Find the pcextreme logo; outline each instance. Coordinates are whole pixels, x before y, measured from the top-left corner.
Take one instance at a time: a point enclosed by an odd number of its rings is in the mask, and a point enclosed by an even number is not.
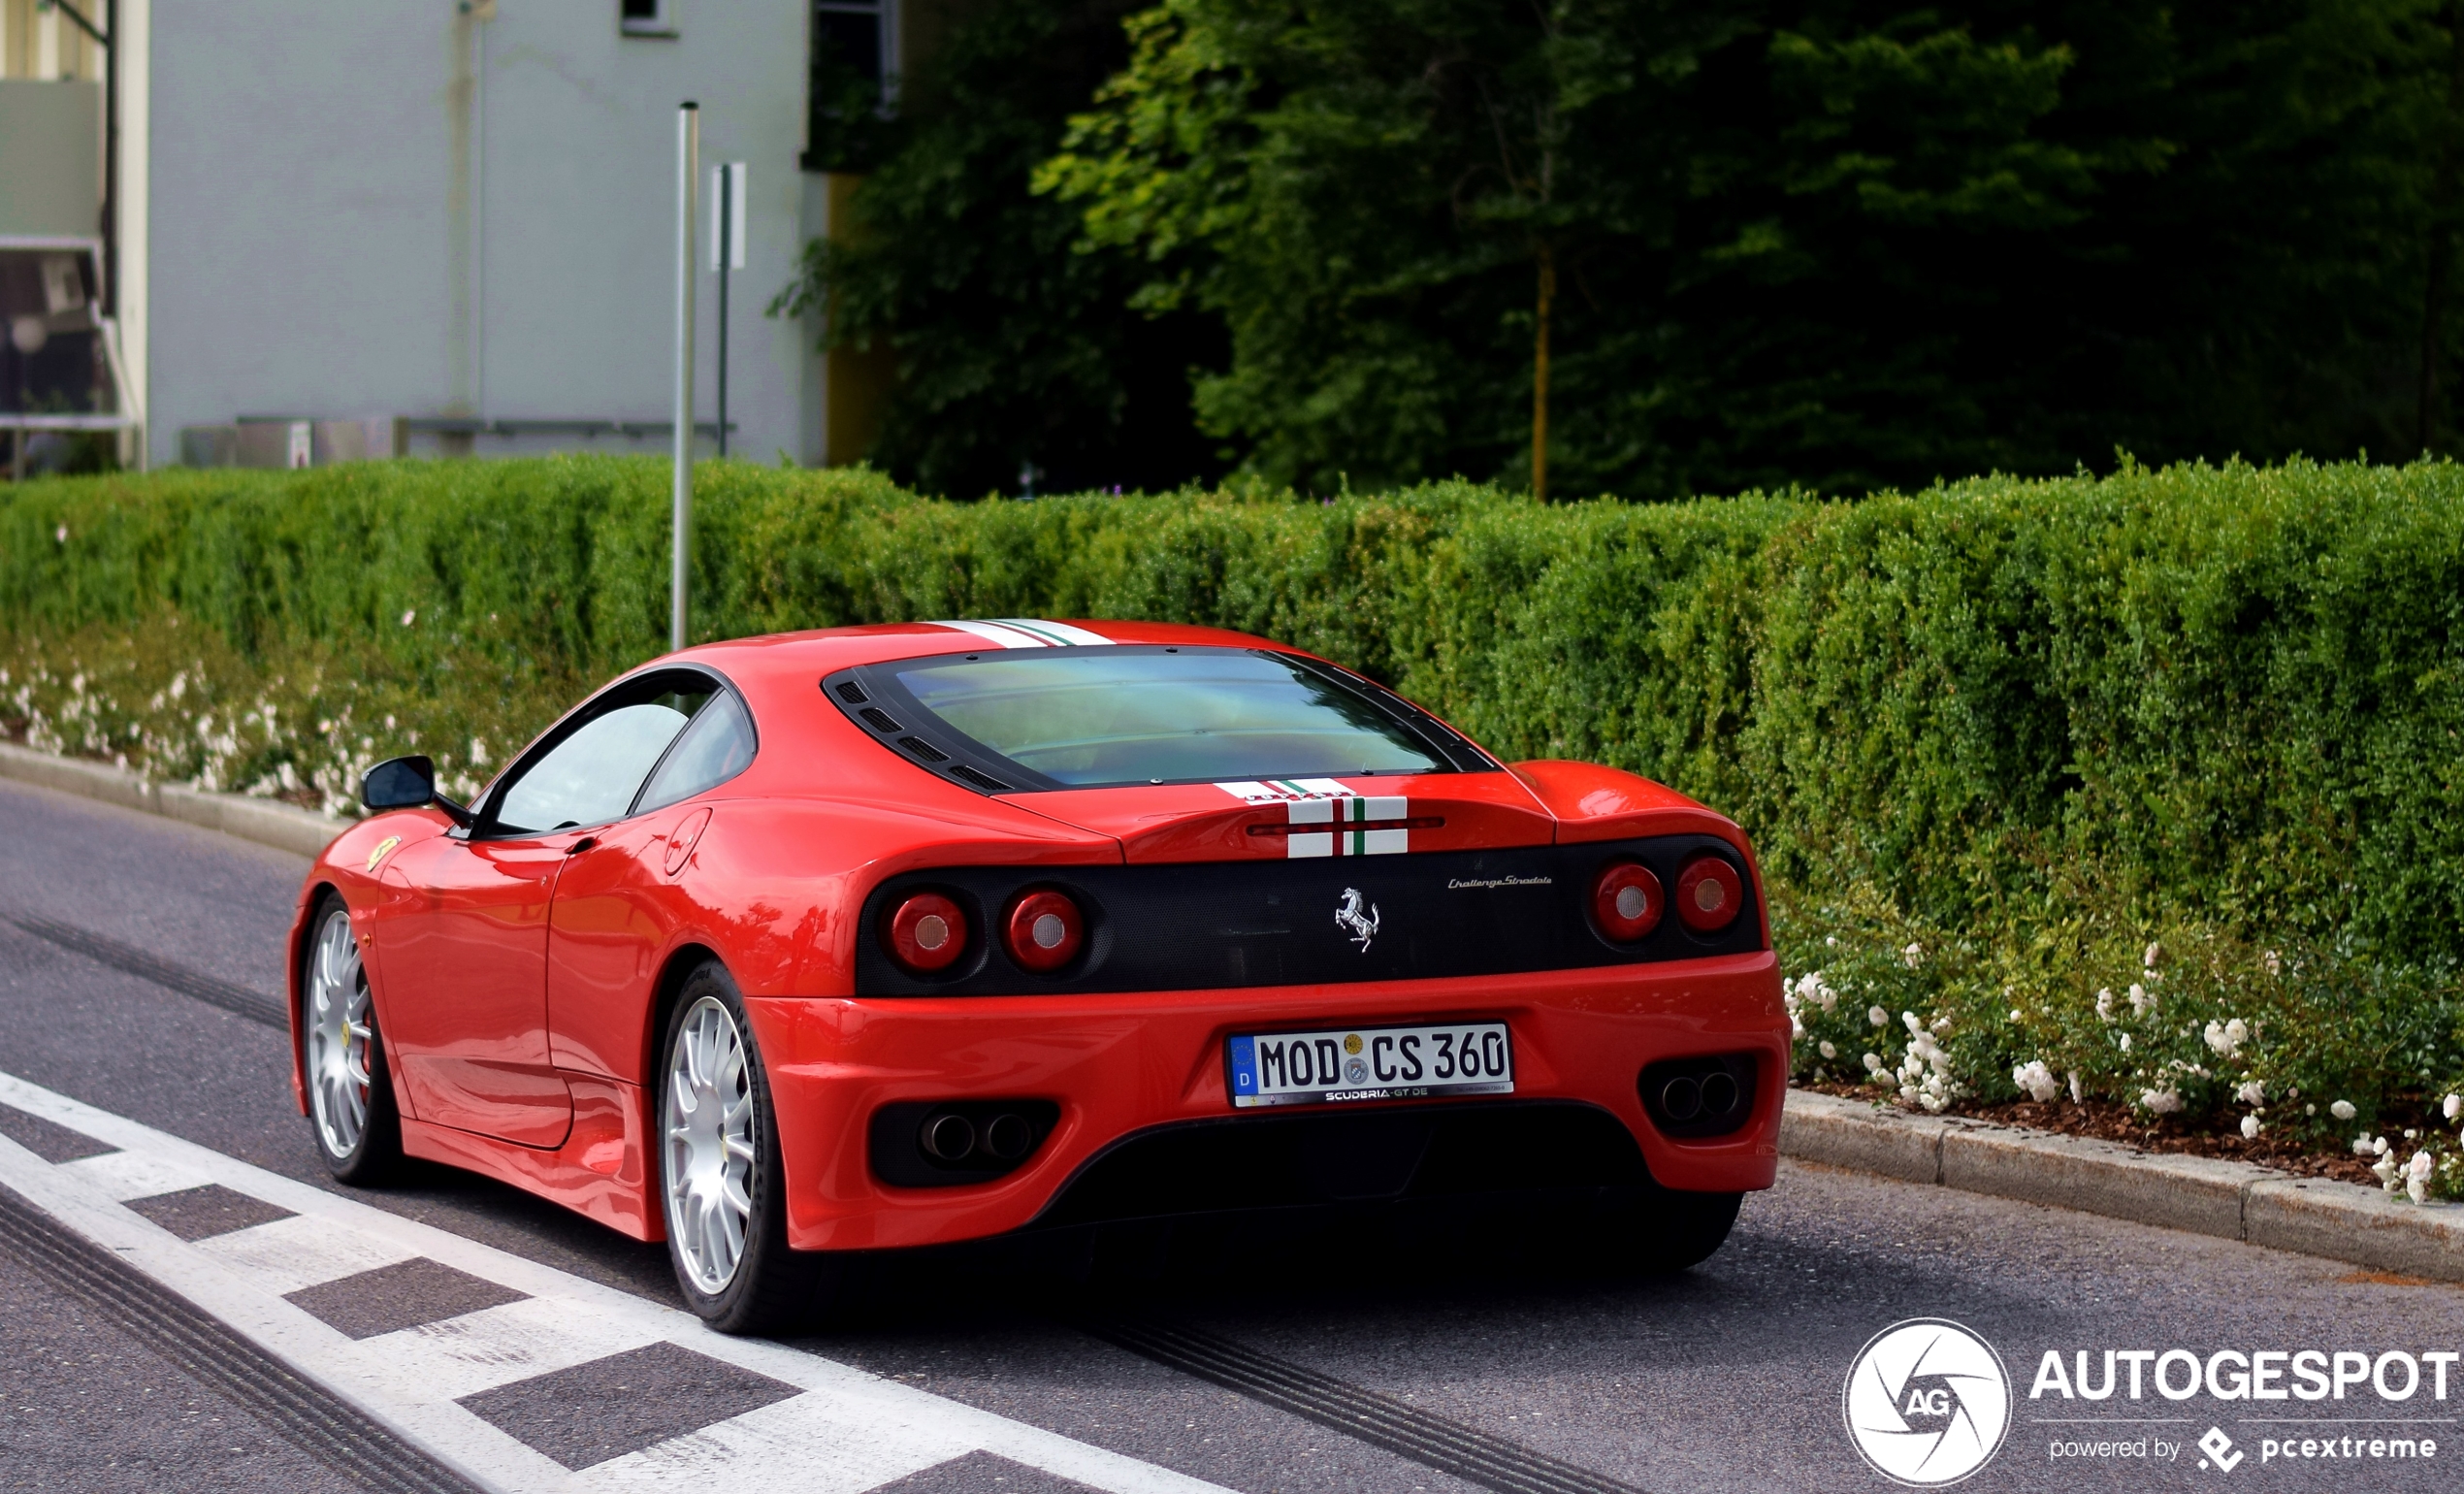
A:
[[[1933,1487],[1957,1483],[1983,1468],[1999,1451],[2013,1417],[2012,1384],[1998,1353],[1977,1334],[1949,1319],[1918,1318],[1893,1324],[1869,1341],[1852,1362],[1843,1390],[1843,1418],[1851,1440],[1875,1472],[1905,1486]]]

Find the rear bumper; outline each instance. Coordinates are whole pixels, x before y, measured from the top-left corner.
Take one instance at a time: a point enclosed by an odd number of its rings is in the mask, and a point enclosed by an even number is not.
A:
[[[906,1248],[981,1238],[1100,1212],[1118,1218],[1141,1206],[1117,1198],[1124,1173],[1148,1179],[1168,1212],[1261,1204],[1283,1183],[1227,1174],[1218,1189],[1201,1176],[1231,1156],[1307,1157],[1319,1136],[1361,1133],[1357,1125],[1311,1125],[1317,1116],[1429,1113],[1430,1158],[1473,1156],[1476,1163],[1446,1162],[1449,1191],[1477,1190],[1487,1169],[1501,1190],[1567,1171],[1564,1156],[1513,1165],[1514,1145],[1551,1146],[1549,1123],[1507,1120],[1507,1116],[1587,1116],[1574,1155],[1600,1158],[1601,1185],[1627,1183],[1598,1121],[1610,1118],[1630,1136],[1652,1182],[1679,1190],[1729,1191],[1769,1187],[1775,1177],[1789,1037],[1775,957],[1767,952],[1693,960],[1471,979],[1143,994],[932,998],[753,997],[746,1002],[773,1089],[786,1170],[790,1244],[805,1250]],[[1426,1021],[1506,1021],[1513,1036],[1516,1084],[1511,1101],[1394,1101],[1284,1111],[1234,1111],[1225,1095],[1224,1041],[1236,1032]],[[866,1137],[872,1112],[888,1103],[996,1098],[1052,1100],[1059,1122],[1022,1167],[994,1182],[938,1189],[890,1186],[872,1173]],[[1725,1053],[1755,1054],[1758,1078],[1751,1119],[1730,1136],[1681,1141],[1663,1136],[1646,1117],[1636,1085],[1641,1067],[1657,1059]],[[1396,1188],[1359,1184],[1349,1197],[1430,1190],[1405,1167]],[[1371,1152],[1404,1146],[1424,1127],[1386,1125]],[[1324,1197],[1346,1197],[1340,1179]]]

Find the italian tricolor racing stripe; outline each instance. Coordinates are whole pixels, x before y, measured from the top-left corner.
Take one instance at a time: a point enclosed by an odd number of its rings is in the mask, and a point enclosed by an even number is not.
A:
[[[1287,818],[1284,837],[1289,859],[1408,853],[1410,806],[1407,796],[1365,796],[1330,778],[1218,783],[1217,787],[1249,804],[1285,803]]]
[[[934,625],[965,632],[1003,649],[1078,646],[1105,646],[1114,642],[1109,638],[1082,628],[1037,619],[995,619],[991,620],[935,620]]]

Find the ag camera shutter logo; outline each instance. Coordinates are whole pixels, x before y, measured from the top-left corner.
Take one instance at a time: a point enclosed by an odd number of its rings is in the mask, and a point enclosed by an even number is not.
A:
[[[1963,1325],[1944,1319],[1919,1318],[1894,1324],[1871,1339],[1853,1360],[1843,1390],[1843,1418],[1852,1443],[1875,1472],[1905,1486],[1933,1487],[1957,1483],[1983,1468],[1998,1452],[2013,1418],[2011,1379],[1996,1350]]]

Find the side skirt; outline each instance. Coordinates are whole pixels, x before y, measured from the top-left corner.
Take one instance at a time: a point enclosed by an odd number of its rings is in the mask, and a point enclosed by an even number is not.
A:
[[[482,1174],[583,1214],[640,1242],[664,1242],[664,1216],[651,1176],[652,1147],[648,1099],[642,1086],[567,1072],[564,1075],[573,1099],[573,1124],[562,1146],[552,1150],[534,1148],[405,1117],[402,1123],[404,1149],[407,1154]]]

